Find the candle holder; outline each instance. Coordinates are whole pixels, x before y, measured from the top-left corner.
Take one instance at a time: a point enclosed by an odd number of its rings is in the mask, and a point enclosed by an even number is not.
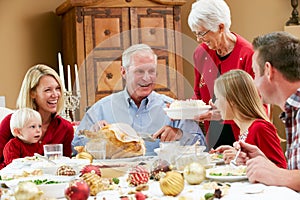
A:
[[[75,110],[79,108],[80,100],[80,95],[73,95],[73,93],[69,91],[65,91],[64,94],[65,99],[64,106],[65,109],[63,113],[62,112],[62,117],[70,121],[76,121],[75,118]]]
[[[298,6],[298,0],[291,0],[291,4],[293,8],[291,15],[292,13],[292,17],[290,17],[290,19],[286,22],[286,26],[295,25],[300,25],[299,20],[297,8]]]

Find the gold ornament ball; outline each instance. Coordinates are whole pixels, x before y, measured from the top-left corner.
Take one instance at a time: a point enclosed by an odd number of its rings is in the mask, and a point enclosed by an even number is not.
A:
[[[170,171],[166,173],[166,176],[160,179],[160,187],[164,195],[173,196],[177,196],[184,188],[184,179],[182,175],[179,172],[175,171]]]

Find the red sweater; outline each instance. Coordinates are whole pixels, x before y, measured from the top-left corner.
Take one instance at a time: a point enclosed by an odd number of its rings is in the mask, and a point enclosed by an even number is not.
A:
[[[193,98],[202,100],[207,104],[214,94],[214,80],[218,77],[218,73],[222,74],[233,69],[240,69],[244,70],[254,77],[254,74],[252,68],[252,59],[253,51],[251,43],[250,43],[239,35],[234,33],[233,33],[237,38],[237,40],[234,48],[230,55],[224,60],[220,60],[215,50],[210,50],[205,43],[200,44],[196,49],[194,53],[194,65],[195,63],[194,71],[195,75],[194,86],[194,94]],[[239,129],[234,125],[232,127],[236,140],[239,134]],[[206,131],[208,131],[209,121],[205,121],[205,125]],[[226,123],[235,124],[235,123],[226,121]]]
[[[43,145],[38,142],[38,143],[29,144],[25,143],[18,138],[14,138],[10,140],[9,141],[5,146],[3,150],[4,160],[4,165],[6,166],[11,163],[14,159],[18,158],[22,158],[28,156],[33,156],[35,152],[36,153],[43,154],[42,148],[43,150]]]
[[[74,131],[73,127],[70,122],[64,119],[58,115],[54,116],[48,127],[48,128],[45,133],[44,138],[40,142],[39,149],[36,150],[36,152],[42,152],[43,155],[43,145],[46,144],[63,144],[63,152],[64,156],[71,157],[72,154],[71,143],[73,139],[74,135]],[[9,115],[3,119],[0,125],[0,168],[1,170],[4,166],[5,168],[3,153],[4,146],[7,144],[10,139],[14,138],[10,130],[10,124],[11,114]]]
[[[250,144],[256,145],[266,156],[269,159],[275,164],[279,167],[283,168],[287,168],[287,163],[283,152],[280,145],[280,142],[275,126],[271,123],[267,121],[260,119],[256,119],[251,125],[248,129],[248,133],[247,137],[245,141],[246,142]]]

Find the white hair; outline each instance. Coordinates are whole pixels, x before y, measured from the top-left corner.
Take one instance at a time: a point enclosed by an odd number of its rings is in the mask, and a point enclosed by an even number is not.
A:
[[[10,122],[10,128],[13,135],[15,136],[14,131],[12,131],[16,128],[20,128],[18,129],[24,128],[25,125],[28,121],[29,120],[33,118],[38,119],[39,119],[41,123],[42,121],[40,113],[32,109],[28,108],[22,108],[17,110],[12,114]]]
[[[153,51],[150,46],[149,46],[145,44],[136,44],[131,46],[124,51],[122,55],[122,66],[125,68],[127,68],[132,64],[131,61],[132,56],[138,53],[141,54],[141,53],[145,53],[149,55],[149,54],[154,56],[156,62],[157,64],[157,56]]]
[[[199,26],[203,26],[205,28],[214,32],[218,31],[219,27],[219,24],[224,24],[225,31],[228,32],[230,31],[231,21],[231,17],[230,10],[228,6],[224,0],[197,0],[196,2],[192,4],[192,7],[190,13],[188,17],[188,22],[189,26],[192,31],[197,31],[199,27]]]

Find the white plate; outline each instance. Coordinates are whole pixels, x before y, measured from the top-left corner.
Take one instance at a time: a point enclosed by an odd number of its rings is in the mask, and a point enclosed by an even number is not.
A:
[[[68,182],[64,182],[62,183],[50,184],[38,185],[38,188],[43,191],[43,197],[47,199],[54,198],[61,198],[65,197],[64,192],[67,187],[68,187],[69,183]]]
[[[208,111],[212,107],[209,105],[204,105],[204,106],[196,108],[188,107],[190,108],[164,108],[164,109],[168,116],[172,119],[194,119],[194,117],[204,113]]]
[[[40,180],[44,180],[44,179],[56,181],[63,182],[68,182],[74,178],[74,176],[62,176],[46,175],[42,175],[40,176],[33,176],[21,178],[9,180],[5,181],[6,180],[0,181],[0,182],[5,184],[6,185],[11,188],[15,188],[18,184],[19,182],[26,181]]]
[[[212,153],[214,154],[210,154],[210,162],[212,163],[219,164],[223,164],[224,162],[223,158],[219,158],[217,157],[217,153]]]
[[[244,172],[243,174],[239,171],[243,171],[245,168],[245,166],[232,167],[228,165],[225,166],[217,167],[209,169],[206,170],[206,177],[209,179],[211,179],[219,181],[224,181],[231,182],[236,181],[247,180],[247,177]],[[229,175],[222,175],[218,176],[210,175],[211,172],[218,173],[232,173],[237,175],[227,176]],[[239,175],[240,174],[242,175]]]

